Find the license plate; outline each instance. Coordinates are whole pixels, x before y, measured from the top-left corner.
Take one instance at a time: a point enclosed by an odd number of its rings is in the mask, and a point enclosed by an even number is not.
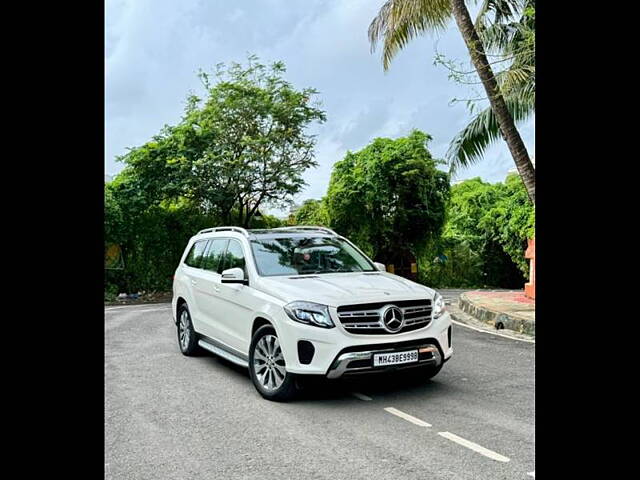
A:
[[[373,363],[374,367],[400,364],[416,362],[418,361],[418,353],[418,350],[409,351],[379,354],[374,354]]]

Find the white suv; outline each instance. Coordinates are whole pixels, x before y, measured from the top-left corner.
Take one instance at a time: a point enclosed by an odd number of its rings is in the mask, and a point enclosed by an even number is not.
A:
[[[193,355],[200,347],[249,369],[255,387],[262,396],[271,400],[288,400],[296,391],[295,375],[320,375],[335,379],[345,375],[413,368],[427,379],[436,375],[452,354],[450,317],[439,294],[431,289],[385,271],[385,265],[373,262],[347,239],[326,228],[297,226],[264,230],[247,230],[237,227],[221,227],[202,230],[189,241],[174,277],[172,307],[180,348],[184,355]]]

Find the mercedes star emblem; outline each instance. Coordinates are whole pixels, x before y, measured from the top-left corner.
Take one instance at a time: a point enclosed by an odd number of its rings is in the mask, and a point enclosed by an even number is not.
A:
[[[395,333],[399,331],[402,327],[404,323],[404,319],[402,310],[398,307],[394,305],[387,305],[383,310],[381,315],[384,328],[391,333]]]

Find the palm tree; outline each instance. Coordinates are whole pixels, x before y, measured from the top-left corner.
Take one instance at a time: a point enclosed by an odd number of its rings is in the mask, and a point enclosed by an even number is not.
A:
[[[384,70],[388,70],[392,57],[412,39],[425,32],[442,30],[453,16],[465,42],[473,64],[486,92],[497,125],[508,146],[522,180],[526,187],[530,199],[535,204],[535,172],[523,141],[515,126],[514,120],[487,57],[481,40],[463,0],[387,0],[371,23],[369,29],[369,38],[373,49],[380,39],[384,38],[382,57]]]
[[[514,0],[485,0],[476,19],[475,27],[486,51],[498,58],[497,62],[510,61],[508,68],[496,73],[497,82],[504,96],[507,107],[515,122],[519,122],[529,117],[535,110],[535,0],[525,0],[518,11],[510,7]],[[450,164],[452,173],[459,167],[469,165],[481,159],[484,149],[501,134],[492,108],[488,107],[476,115],[471,122],[454,137],[447,152],[446,157]],[[493,21],[489,24],[487,16],[494,13]]]

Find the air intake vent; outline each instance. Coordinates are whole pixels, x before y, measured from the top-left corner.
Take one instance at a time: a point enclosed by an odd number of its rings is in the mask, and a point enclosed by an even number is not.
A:
[[[304,340],[299,340],[298,343],[298,352],[299,360],[301,364],[306,365],[310,364],[313,358],[315,352],[315,348],[311,342]]]
[[[315,278],[319,278],[319,276],[312,276],[306,275],[308,276],[299,276],[287,277],[290,279],[304,279]]]

